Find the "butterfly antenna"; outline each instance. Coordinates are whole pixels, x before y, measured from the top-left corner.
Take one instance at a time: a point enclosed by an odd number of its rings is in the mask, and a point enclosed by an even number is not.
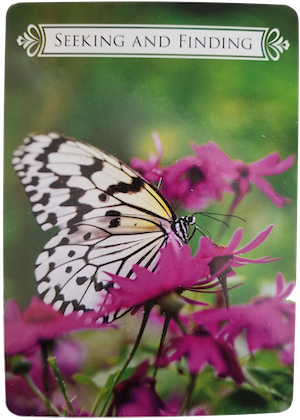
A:
[[[222,220],[216,217],[213,217],[213,215],[216,216],[220,216],[225,217],[225,219],[229,218],[230,217],[236,218],[244,222],[246,222],[246,220],[238,216],[231,214],[226,214],[211,212],[196,212],[192,214],[193,216],[198,214],[203,215],[217,221],[222,223],[228,227],[229,227],[228,223],[224,220]]]
[[[212,213],[198,212],[197,213],[193,213],[193,215],[198,214],[200,214],[217,221],[224,224],[225,226],[229,227],[228,223],[223,220],[219,219],[220,218],[214,217],[210,214]],[[218,215],[220,214],[215,214]]]

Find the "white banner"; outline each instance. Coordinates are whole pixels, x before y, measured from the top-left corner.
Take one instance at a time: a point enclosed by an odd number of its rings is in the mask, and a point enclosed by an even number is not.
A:
[[[25,33],[17,38],[17,43],[25,49],[29,57],[37,56],[42,57],[117,57],[180,58],[213,59],[270,60],[277,61],[284,50],[288,50],[290,43],[282,38],[278,29],[241,27],[179,26],[139,25],[73,25],[41,24],[37,25],[30,24]]]

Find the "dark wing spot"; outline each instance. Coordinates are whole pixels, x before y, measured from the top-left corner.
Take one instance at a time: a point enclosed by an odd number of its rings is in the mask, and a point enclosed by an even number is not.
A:
[[[119,226],[120,226],[120,218],[114,218],[116,219],[112,219],[109,224],[109,228],[115,228]]]
[[[81,204],[77,206],[77,212],[76,216],[73,217],[75,218],[70,219],[67,224],[68,226],[69,227],[78,222],[82,221],[83,217],[86,213],[88,213],[93,210],[93,207],[89,205],[85,204]]]
[[[50,263],[49,264],[49,272],[53,270],[55,268],[55,264],[56,263],[52,262]]]
[[[74,311],[80,311],[89,312],[93,311],[91,309],[87,309],[84,304],[79,304],[77,300],[72,300],[72,302],[71,302],[74,308]]]
[[[97,279],[95,275],[93,275],[91,279],[91,280],[94,284],[95,291],[98,291],[96,292],[103,290],[104,284],[103,286],[103,282],[99,282],[98,284]]]
[[[53,248],[52,248],[48,250],[48,256],[50,257],[51,256],[55,253],[55,249]]]
[[[44,153],[37,157],[36,159],[37,161],[46,162],[46,164],[48,160],[48,156],[50,153],[54,153],[57,152],[61,144],[65,143],[66,141],[66,139],[65,139],[61,137],[53,139],[49,146],[44,149]]]
[[[70,188],[70,195],[69,199],[62,203],[61,202],[61,206],[76,206],[78,203],[78,199],[84,195],[85,193],[85,191],[79,188]]]
[[[105,202],[107,200],[108,196],[104,193],[103,193],[99,195],[99,199],[101,202]]]
[[[57,217],[55,213],[49,213],[48,217],[44,224],[49,223],[53,225],[54,226],[56,225],[57,221]]]
[[[75,251],[71,250],[72,251],[69,251],[68,255],[69,257],[73,257],[75,255]]]
[[[66,273],[70,273],[72,270],[72,266],[67,266],[65,270]]]
[[[27,191],[27,195],[29,198],[35,195],[37,192],[36,190],[32,190],[28,192]]]
[[[119,192],[128,194],[132,193],[136,193],[140,191],[143,187],[144,185],[144,181],[140,178],[135,177],[137,178],[132,178],[132,182],[129,184],[123,182],[119,182],[119,183],[115,185],[111,185],[106,191],[108,194],[112,195]]]
[[[91,237],[91,232],[89,232],[85,234],[83,238],[85,240],[89,240]]]
[[[69,242],[69,238],[65,237],[64,237],[58,245],[67,245]]]
[[[106,216],[121,216],[121,213],[118,211],[114,210],[110,210],[106,212],[105,215]]]
[[[99,283],[94,283],[95,291],[98,291],[96,292],[103,290],[103,283],[101,282]]]
[[[103,161],[98,159],[91,165],[83,166],[85,165],[80,166],[81,171],[82,175],[88,178],[90,178],[93,173],[100,171],[102,171],[103,167]]]
[[[39,182],[39,177],[35,176],[34,177],[33,176],[30,184],[33,186],[38,186]]]
[[[79,229],[75,226],[74,226],[70,228],[69,233],[70,234],[76,233],[78,230]]]
[[[77,277],[76,282],[78,285],[83,285],[87,280],[88,282],[88,278],[85,276],[81,276],[83,277]]]
[[[41,167],[38,171],[40,173],[50,173],[52,172],[51,169],[50,169],[45,166]]]
[[[59,178],[57,180],[50,184],[50,187],[53,188],[63,188],[68,186],[66,184],[70,178],[70,176],[59,176]]]
[[[44,193],[42,197],[39,202],[45,206],[49,203],[50,197],[50,193]]]

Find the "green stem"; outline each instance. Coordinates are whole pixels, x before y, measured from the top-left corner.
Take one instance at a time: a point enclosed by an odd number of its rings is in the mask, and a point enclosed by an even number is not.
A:
[[[56,358],[51,356],[49,357],[48,358],[48,362],[52,369],[59,385],[61,391],[66,401],[68,407],[74,417],[76,416],[75,410],[72,404],[68,395],[66,387],[61,375],[59,369],[57,365]]]
[[[156,362],[154,367],[153,378],[155,378],[157,374],[158,368],[157,363],[161,355],[165,339],[169,325],[171,318],[170,316],[166,315],[163,329],[159,346],[156,357]]]
[[[141,326],[136,340],[134,346],[128,355],[124,365],[120,371],[119,371],[114,379],[113,385],[109,392],[108,396],[101,410],[100,417],[104,416],[107,406],[113,394],[114,389],[117,384],[121,378],[132,359],[139,345],[147,323],[153,304],[149,304],[145,309],[143,318]],[[101,389],[97,396],[91,411],[91,416],[95,415],[95,413],[100,403],[101,399]]]
[[[185,398],[179,414],[180,416],[187,415],[190,408],[192,396],[195,387],[197,376],[197,374],[190,374],[190,381],[186,392],[186,396]]]
[[[22,376],[26,382],[32,390],[41,400],[46,406],[49,405],[51,409],[57,416],[62,417],[63,417],[62,413],[53,405],[51,401],[47,400],[47,399],[40,391],[36,386],[31,379],[28,374],[23,374]]]
[[[229,298],[227,283],[227,278],[226,274],[221,274],[218,278],[221,285],[224,298],[225,302],[225,304],[227,308],[228,309],[230,305]]]
[[[179,328],[180,328],[184,335],[188,335],[189,333],[187,329],[180,319],[179,318],[178,316],[172,318],[174,319],[174,320],[177,324]]]
[[[44,340],[40,342],[41,354],[42,358],[43,374],[43,380],[44,390],[46,398],[46,415],[50,415],[50,404],[49,406],[50,399],[49,378],[49,366],[47,361],[49,354],[50,345],[49,341],[44,341]]]

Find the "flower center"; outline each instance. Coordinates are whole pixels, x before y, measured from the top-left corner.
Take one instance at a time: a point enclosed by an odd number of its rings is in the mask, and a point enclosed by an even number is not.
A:
[[[192,166],[186,171],[185,176],[190,182],[191,186],[192,187],[198,183],[205,181],[206,177],[205,178],[205,174],[202,169],[195,165],[196,166]]]

